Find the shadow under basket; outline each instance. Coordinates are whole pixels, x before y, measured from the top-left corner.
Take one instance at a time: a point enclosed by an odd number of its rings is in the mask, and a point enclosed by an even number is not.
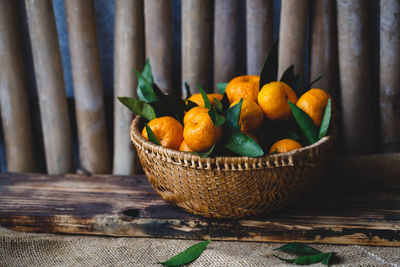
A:
[[[130,127],[131,138],[138,152],[139,158],[149,182],[161,197],[166,201],[176,205],[194,214],[212,218],[237,218],[257,215],[267,212],[277,210],[293,202],[318,183],[333,153],[336,135],[326,136],[314,144],[291,152],[254,158],[238,156],[232,157],[201,158],[194,154],[178,151],[153,144],[141,135],[141,131],[144,125],[140,117],[136,116]]]

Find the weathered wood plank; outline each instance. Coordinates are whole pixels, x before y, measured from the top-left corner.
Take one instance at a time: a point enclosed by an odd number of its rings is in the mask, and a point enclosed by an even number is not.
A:
[[[259,75],[265,60],[269,52],[273,45],[273,0],[246,0],[246,33],[247,67],[247,74],[255,75]]]
[[[35,74],[40,105],[40,113],[46,159],[47,172],[50,174],[58,174],[71,172],[74,170],[72,142],[70,123],[68,113],[65,87],[64,82],[63,71],[57,33],[56,24],[51,0],[36,1],[32,0],[26,0],[25,3],[34,62]]]
[[[239,10],[239,1],[233,0],[220,0],[214,2],[214,76],[214,81],[213,88],[217,82],[228,82],[236,76],[238,71],[238,60],[237,56],[238,42],[238,26],[239,20],[238,16]]]
[[[100,61],[97,38],[94,5],[93,1],[68,0],[64,2],[66,12],[68,31],[69,47],[70,53],[76,112],[79,144],[79,155],[81,167],[86,170],[93,173],[110,173],[110,158],[108,146],[104,106],[104,100],[101,76]]]
[[[115,31],[114,54],[114,145],[113,173],[123,175],[133,174],[137,172],[140,164],[136,151],[131,143],[129,127],[133,116],[131,111],[121,104],[116,97],[123,96],[136,97],[137,78],[134,74],[134,70],[142,70],[144,63],[144,27],[143,0],[117,0],[115,3]]]
[[[380,131],[382,151],[389,152],[400,151],[400,110],[399,106],[400,100],[400,24],[399,16],[400,10],[400,2],[397,0],[381,0],[380,3],[381,14],[380,19],[380,121]]]
[[[366,153],[371,153],[373,149],[373,129],[372,94],[371,79],[370,58],[368,28],[368,1],[356,0],[337,0],[337,7],[338,47],[341,90],[342,124],[342,141],[345,152],[350,155]]]
[[[400,246],[400,181],[392,181],[390,187],[378,189],[376,185],[367,191],[360,190],[358,178],[353,177],[355,183],[346,177],[330,177],[324,181],[324,187],[316,191],[295,206],[273,213],[254,218],[247,218],[236,220],[226,220],[208,219],[190,214],[164,202],[149,185],[145,176],[109,176],[105,175],[89,176],[72,175],[56,176],[46,176],[42,175],[2,173],[0,177],[0,226],[19,231],[86,234],[124,236],[137,236],[198,239],[209,238],[217,240],[268,241],[286,242],[291,241],[325,243]],[[343,183],[347,185],[344,190]]]
[[[182,95],[184,99],[186,96],[186,91],[183,83],[187,82],[191,87],[192,93],[198,93],[197,84],[202,86],[207,90],[211,90],[212,74],[210,67],[212,63],[212,40],[211,36],[212,30],[212,2],[209,0],[187,0],[182,2],[182,84]]]
[[[295,64],[295,72],[300,74],[303,81],[305,76],[306,48],[306,34],[308,10],[308,1],[304,0],[286,0],[282,2],[280,22],[279,47],[279,55],[278,78],[280,78],[283,73],[290,65]]]
[[[146,56],[150,61],[155,82],[165,92],[170,93],[173,91],[172,84],[172,29],[171,0],[144,0],[145,26],[145,36]]]
[[[32,130],[27,92],[27,83],[24,71],[24,63],[21,52],[22,48],[22,44],[20,36],[20,26],[18,22],[18,5],[17,1],[11,0],[5,0],[0,3],[0,100],[1,115],[7,160],[7,167],[8,171],[19,172],[29,172],[36,171],[33,143]]]
[[[311,51],[310,74],[309,80],[311,81],[322,73],[324,78],[315,83],[314,88],[320,88],[330,93],[333,98],[337,101],[339,100],[339,87],[338,64],[337,39],[336,2],[331,0],[316,0],[311,3],[313,3],[311,33]]]

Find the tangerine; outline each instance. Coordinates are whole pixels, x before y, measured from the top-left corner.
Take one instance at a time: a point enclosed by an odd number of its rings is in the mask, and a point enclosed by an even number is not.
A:
[[[290,86],[283,82],[279,81],[275,82],[271,82],[264,85],[258,95],[258,102],[264,113],[267,118],[271,120],[281,120],[288,119],[291,115],[291,110],[289,105],[288,100],[295,104],[297,101],[297,97],[295,93]]]
[[[173,149],[178,150],[183,140],[183,127],[179,121],[172,117],[168,116],[163,117],[155,118],[148,123],[148,125],[151,129],[163,147],[165,147]],[[145,126],[142,131],[142,135],[147,139],[148,139],[147,131]]]

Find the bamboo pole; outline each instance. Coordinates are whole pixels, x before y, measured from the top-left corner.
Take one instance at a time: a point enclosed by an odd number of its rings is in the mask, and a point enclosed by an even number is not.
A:
[[[46,159],[47,172],[50,174],[58,174],[72,172],[74,168],[72,146],[71,132],[67,106],[62,64],[54,15],[53,11],[52,0],[46,0],[38,1],[32,0],[26,0],[25,3],[34,64],[35,74],[39,98],[42,130],[43,134]]]
[[[3,0],[0,4],[0,106],[4,137],[7,162],[7,170],[10,172],[32,172],[37,170],[35,165],[33,144],[32,131],[27,93],[27,88],[26,77],[24,73],[23,61],[21,51],[20,26],[18,22],[17,2],[13,0]]]
[[[171,0],[144,0],[145,28],[145,35],[146,57],[149,58],[155,82],[164,91],[170,93],[172,92],[172,36],[171,13]]]
[[[278,80],[283,73],[291,64],[295,64],[295,72],[300,74],[303,80],[305,75],[306,47],[306,34],[308,10],[308,0],[283,0],[281,8],[279,44],[279,53]]]
[[[211,38],[212,14],[212,2],[209,0],[186,0],[182,2],[182,83],[182,93],[183,97],[186,97],[186,92],[184,88],[184,82],[188,82],[191,87],[191,93],[198,92],[197,85],[198,84],[202,85],[206,90],[212,88],[212,74],[211,70],[212,48]]]
[[[273,0],[246,0],[246,29],[247,51],[247,74],[254,75],[259,75],[265,60],[269,52],[273,45]]]
[[[313,88],[320,88],[330,93],[334,99],[338,99],[339,95],[338,57],[337,52],[337,36],[336,13],[336,5],[334,1],[328,0],[314,0],[313,3],[311,39],[311,52],[310,75],[310,82],[312,80],[322,73],[324,77],[314,84]]]
[[[238,47],[238,15],[239,1],[233,0],[219,0],[215,1],[214,12],[214,87],[217,82],[228,82],[237,75],[238,69],[237,49]]]
[[[115,96],[127,96],[136,97],[137,77],[133,74],[133,70],[142,70],[144,63],[144,28],[143,5],[143,0],[116,0],[115,5],[115,30],[114,53],[114,88]],[[122,105],[115,97],[114,100],[114,149],[113,174],[126,175],[134,174],[138,172],[139,162],[136,152],[130,140],[130,133],[129,128],[132,117],[132,112]]]
[[[381,8],[380,37],[380,115],[381,125],[380,130],[381,140],[381,144],[383,151],[388,152],[400,151],[400,110],[399,106],[400,100],[400,23],[399,19],[400,9],[400,1],[396,0],[381,0],[380,4]]]
[[[69,44],[72,72],[75,100],[79,145],[79,152],[81,167],[86,170],[93,173],[110,173],[110,162],[107,139],[102,82],[101,79],[100,60],[96,32],[96,25],[93,1],[87,0],[83,1],[79,0],[66,0],[65,4],[68,30]]]
[[[337,21],[338,32],[340,80],[341,84],[342,124],[342,135],[344,150],[347,154],[358,154],[371,152],[373,147],[373,133],[372,112],[371,83],[370,60],[368,46],[368,32],[367,1],[359,0],[337,0],[337,7],[338,16]]]

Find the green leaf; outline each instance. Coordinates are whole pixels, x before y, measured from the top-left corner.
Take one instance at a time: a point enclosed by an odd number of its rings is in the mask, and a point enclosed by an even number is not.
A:
[[[197,85],[200,92],[202,96],[205,106],[205,108],[211,109],[211,104],[206,92],[205,91],[199,84]]]
[[[215,143],[208,151],[204,152],[190,152],[197,155],[201,157],[202,159],[208,157],[213,151],[215,147]]]
[[[156,95],[160,101],[161,100],[166,96],[166,93],[165,95],[163,91],[162,93],[162,91],[154,81],[152,84],[152,86],[153,90]]]
[[[281,258],[275,255],[274,256],[279,259],[289,263],[292,263],[298,265],[308,265],[318,263],[320,262],[324,264],[329,266],[329,264],[330,260],[335,253],[336,252],[331,252],[327,253],[320,253],[312,255],[307,255],[292,259],[287,259]]]
[[[271,155],[278,154],[278,149],[276,148],[271,154]],[[276,250],[276,249],[275,248],[275,250]]]
[[[310,82],[309,86],[308,84],[308,89],[311,89],[312,85],[321,79],[323,75],[321,72],[312,82]]]
[[[294,66],[293,64],[289,66],[282,75],[280,81],[284,82],[288,84],[289,84],[289,83],[294,77],[295,76],[294,71]]]
[[[329,266],[330,263],[332,258],[337,253],[333,252],[329,252],[328,255],[320,262],[322,263],[328,266]]]
[[[136,74],[138,81],[137,92],[139,99],[145,102],[149,103],[154,102],[158,100],[158,98],[155,92],[154,91],[152,84],[140,73],[137,71],[136,70]]]
[[[192,95],[190,90],[190,86],[186,81],[184,84],[186,92],[186,99],[190,97]]]
[[[259,91],[266,84],[273,81],[276,81],[277,77],[278,67],[278,41],[277,41],[272,48],[268,55],[261,71],[260,76]]]
[[[157,117],[167,116],[171,116],[177,118],[177,120],[181,122],[182,123],[186,106],[185,102],[183,100],[176,96],[171,94],[172,95],[164,95],[163,98],[155,102],[150,103],[150,104],[154,109],[156,113]]]
[[[120,102],[127,107],[133,112],[142,117],[150,121],[151,120],[155,118],[156,118],[156,114],[152,106],[140,100],[128,97],[117,97]]]
[[[231,133],[235,132],[240,131],[240,128],[239,121],[243,99],[241,99],[237,104],[229,108],[228,109],[226,113],[226,122],[225,124],[227,129],[227,133]]]
[[[216,84],[218,91],[222,94],[226,93],[225,92],[226,86],[229,84],[225,82],[221,82]]]
[[[210,241],[211,240],[206,240],[208,241],[203,241],[192,246],[188,248],[184,251],[164,262],[157,262],[165,266],[180,266],[191,262],[198,258],[206,248]]]
[[[142,72],[141,73],[146,80],[151,84],[153,84],[154,80],[152,73],[151,67],[149,61],[149,59],[147,59],[144,67]]]
[[[216,98],[214,98],[215,106],[218,112],[223,112],[223,106],[221,102]]]
[[[301,96],[304,92],[301,88],[301,76],[302,75],[299,74],[295,75],[294,79],[290,82],[289,86],[293,89],[297,96]]]
[[[301,78],[300,74],[295,74],[294,71],[295,66],[294,65],[290,65],[285,71],[282,76],[280,80],[280,81],[284,82],[290,86],[296,94],[298,96],[302,93],[301,90]]]
[[[148,137],[149,141],[153,142],[153,143],[161,146],[161,144],[155,135],[152,130],[148,125],[149,124],[145,124],[146,130]]]
[[[310,144],[312,144],[318,141],[318,130],[312,119],[302,110],[291,102],[292,101],[288,101],[293,115],[298,125],[309,143]]]
[[[288,243],[280,247],[273,249],[276,251],[282,251],[290,253],[292,253],[300,255],[311,255],[321,253],[321,251],[315,249],[305,244],[297,242],[290,242],[292,243]]]
[[[212,120],[215,127],[222,126],[225,122],[226,121],[225,117],[219,114],[215,109],[216,108],[213,108],[209,110],[208,113]]]
[[[186,107],[186,109],[184,110],[188,111],[193,108],[198,106],[197,104],[189,100],[187,100]]]
[[[327,105],[325,109],[324,114],[322,119],[321,124],[319,131],[319,139],[322,139],[326,134],[329,128],[331,117],[331,100],[329,97]]]
[[[224,144],[225,148],[226,148],[231,151],[243,156],[254,157],[258,157],[264,155],[264,153],[262,149],[257,143],[257,142],[247,135],[239,131],[237,131],[230,135],[229,135]]]
[[[229,108],[230,104],[229,100],[226,93],[224,93],[221,102],[223,108],[223,112],[224,112]]]

